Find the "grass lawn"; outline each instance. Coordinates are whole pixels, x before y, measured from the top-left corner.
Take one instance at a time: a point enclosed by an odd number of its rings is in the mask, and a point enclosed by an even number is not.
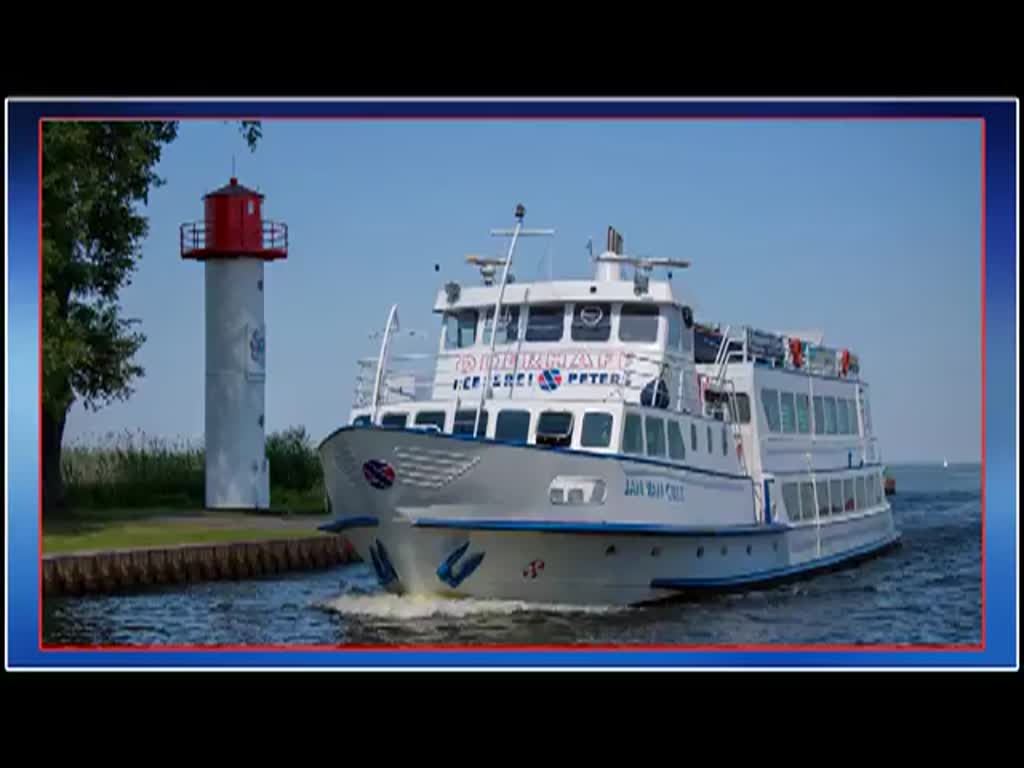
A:
[[[216,543],[309,537],[323,534],[315,528],[324,517],[273,517],[265,514],[208,512],[161,508],[135,508],[115,510],[84,510],[54,519],[44,520],[43,550],[46,555],[79,551],[168,546],[187,544]]]

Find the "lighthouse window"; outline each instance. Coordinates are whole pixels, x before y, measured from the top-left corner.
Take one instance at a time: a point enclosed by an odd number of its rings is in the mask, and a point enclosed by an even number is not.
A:
[[[494,436],[495,440],[510,442],[527,443],[529,438],[530,416],[529,411],[509,410],[502,410],[497,418]]]
[[[766,388],[762,390],[762,401],[766,420],[770,431],[778,433],[781,429],[781,420],[779,407],[778,390],[770,389]]]
[[[547,342],[560,341],[563,335],[564,321],[564,305],[555,305],[553,306],[531,306],[528,315],[528,322],[525,337],[526,341],[537,342]]]
[[[826,434],[832,435],[837,434],[837,412],[835,398],[826,396],[824,399],[825,409],[825,428]]]
[[[518,306],[506,306],[501,308],[497,337],[495,343],[499,345],[517,341],[519,335],[519,317],[520,311]],[[488,346],[491,342],[491,327],[493,323],[494,311],[492,307],[486,313],[482,335],[482,343]]]
[[[648,456],[663,457],[666,455],[666,446],[664,422],[661,418],[648,416],[645,423],[646,435],[646,447]]]
[[[477,413],[477,409],[466,409],[456,411],[453,424],[453,434],[460,434],[473,435],[476,424]],[[488,414],[486,410],[481,410],[479,420],[479,428],[476,434],[482,437],[486,435]]]
[[[632,304],[627,304],[622,307],[620,316],[619,339],[624,342],[639,342],[652,343],[657,341],[658,335],[659,311],[657,306]]]
[[[642,455],[644,450],[643,441],[642,423],[641,418],[638,414],[628,413],[625,418],[623,437],[623,445],[622,449],[624,453],[631,454]]]
[[[796,432],[796,418],[793,392],[783,392],[781,395],[781,417],[782,429],[784,433],[792,433]]]
[[[247,209],[248,215],[254,215],[255,209],[253,200],[249,200],[248,203],[248,207]]]
[[[609,340],[611,327],[611,304],[577,304],[574,309],[571,331],[571,338],[575,341],[601,342]]]
[[[832,514],[840,514],[843,510],[843,505],[842,484],[840,480],[830,480],[830,496],[831,510]]]
[[[558,447],[566,447],[570,446],[573,427],[573,414],[569,412],[544,412],[539,415],[536,431],[536,444]]]
[[[797,422],[798,431],[805,434],[810,432],[809,399],[807,394],[796,394],[796,400]]]
[[[585,414],[582,425],[580,443],[582,447],[608,447],[611,443],[613,419],[612,415],[608,413],[591,412]]]
[[[476,310],[466,310],[461,312],[445,314],[445,349],[465,348],[473,346],[475,342],[478,316]]]
[[[814,408],[814,434],[825,434],[825,427],[824,404],[821,396],[816,396],[813,398]]]
[[[667,427],[669,455],[673,460],[685,460],[685,443],[681,431],[679,423],[674,420],[670,420]]]

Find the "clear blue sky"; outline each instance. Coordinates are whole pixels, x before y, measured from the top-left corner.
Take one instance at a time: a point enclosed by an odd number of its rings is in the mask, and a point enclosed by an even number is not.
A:
[[[980,461],[980,126],[973,122],[766,121],[550,122],[511,121],[265,122],[264,139],[251,154],[232,123],[186,121],[158,167],[168,183],[152,193],[147,210],[152,222],[139,268],[122,301],[125,316],[140,318],[148,340],[138,358],[147,371],[131,399],[88,414],[76,404],[68,420],[66,440],[96,441],[109,431],[139,430],[168,439],[202,438],[204,398],[204,287],[202,266],[179,259],[178,224],[203,217],[202,194],[228,181],[234,154],[240,182],[265,192],[265,217],[286,221],[290,228],[290,258],[266,267],[267,427],[271,431],[302,423],[317,441],[345,420],[351,400],[355,357],[374,353],[366,334],[383,326],[390,304],[399,303],[403,326],[437,331],[429,311],[436,289],[447,279],[477,280],[463,260],[465,253],[497,253],[504,241],[487,235],[490,228],[511,226],[515,203],[525,203],[527,225],[557,228],[556,239],[527,241],[519,254],[519,280],[546,273],[549,254],[557,278],[592,274],[585,247],[589,237],[600,247],[608,224],[624,233],[627,252],[692,259],[692,269],[674,274],[675,289],[690,299],[700,320],[749,323],[768,328],[822,328],[829,343],[857,351],[872,389],[873,414],[885,460]]]

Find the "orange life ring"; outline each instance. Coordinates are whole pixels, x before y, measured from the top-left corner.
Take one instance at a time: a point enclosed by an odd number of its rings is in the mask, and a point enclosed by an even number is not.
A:
[[[793,361],[795,367],[802,367],[802,346],[799,339],[790,339],[790,349]]]

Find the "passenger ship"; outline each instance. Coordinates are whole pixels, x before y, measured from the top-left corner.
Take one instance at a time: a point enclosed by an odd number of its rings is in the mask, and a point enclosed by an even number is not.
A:
[[[362,362],[350,421],[319,445],[329,503],[341,516],[321,528],[345,535],[388,591],[571,604],[642,604],[701,590],[746,587],[801,575],[878,553],[900,540],[883,488],[881,456],[872,428],[869,389],[853,353],[825,347],[819,335],[701,326],[667,280],[651,279],[655,269],[687,268],[686,261],[625,256],[621,236],[611,227],[592,279],[515,282],[511,269],[518,239],[553,231],[523,229],[523,206],[517,206],[515,228],[491,232],[512,239],[503,259],[466,258],[482,272],[479,286],[449,282],[438,291],[433,309],[442,323],[436,349],[422,356],[396,354],[397,307],[392,307],[376,357]]]

